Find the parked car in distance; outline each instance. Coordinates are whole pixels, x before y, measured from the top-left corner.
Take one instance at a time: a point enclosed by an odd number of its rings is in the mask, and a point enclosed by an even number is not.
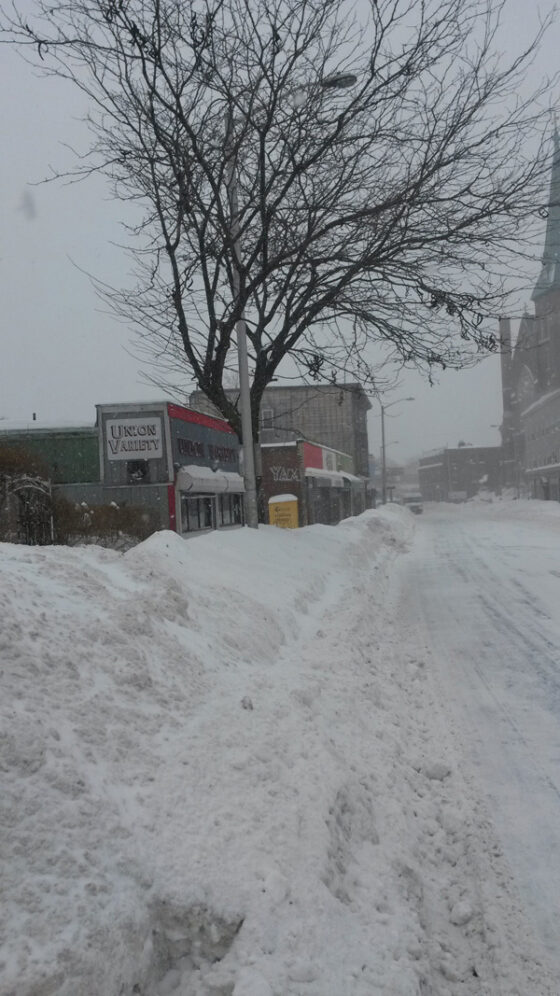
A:
[[[412,494],[403,495],[402,501],[403,505],[407,507],[415,514],[421,514],[423,511],[423,500],[421,494],[417,493]]]

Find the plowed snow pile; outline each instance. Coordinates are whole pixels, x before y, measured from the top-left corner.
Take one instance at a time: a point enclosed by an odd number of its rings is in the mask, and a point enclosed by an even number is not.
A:
[[[240,530],[184,540],[161,532],[124,555],[91,547],[75,549],[0,546],[1,771],[3,820],[1,996],[372,996],[501,996],[539,996],[556,992],[521,913],[486,813],[460,764],[426,662],[400,639],[390,580],[412,537],[414,518],[406,511],[390,507],[329,528]]]

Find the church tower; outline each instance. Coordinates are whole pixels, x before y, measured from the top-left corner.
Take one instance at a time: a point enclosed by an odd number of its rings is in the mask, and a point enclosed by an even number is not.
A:
[[[535,303],[536,318],[550,311],[552,307],[559,309],[560,301],[560,138],[555,124],[553,139],[553,152],[549,199],[547,209],[547,223],[545,241],[540,274],[532,295],[532,299]]]
[[[506,357],[503,362],[504,426],[507,422],[506,401],[512,400],[513,416],[510,421],[513,456],[513,460],[522,489],[536,498],[560,500],[560,137],[555,124],[553,136],[553,147],[545,238],[540,272],[532,294],[534,314],[525,313],[522,318],[510,365]],[[508,399],[508,380],[511,393]],[[504,457],[512,459],[511,452]],[[504,337],[507,344],[507,328]]]

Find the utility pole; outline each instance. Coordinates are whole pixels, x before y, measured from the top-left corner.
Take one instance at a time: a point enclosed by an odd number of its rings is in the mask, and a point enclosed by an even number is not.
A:
[[[409,397],[398,399],[385,406],[378,395],[377,397],[379,402],[381,415],[381,441],[382,463],[382,505],[386,504],[387,488],[386,444],[385,429],[385,413],[387,409],[401,403],[414,401],[415,397]]]
[[[380,400],[381,418],[381,428],[382,450],[382,504],[386,505],[386,454],[385,431],[385,408],[382,402]]]
[[[238,358],[243,454],[243,465],[245,492],[245,522],[251,528],[258,528],[258,512],[253,434],[249,377],[246,324],[242,314],[236,321],[236,331]],[[241,267],[242,253],[238,206],[237,175],[237,166],[236,157],[233,151],[233,114],[229,109],[226,117],[227,186],[231,220],[231,232],[234,254],[232,274],[234,302],[240,300],[241,288]]]

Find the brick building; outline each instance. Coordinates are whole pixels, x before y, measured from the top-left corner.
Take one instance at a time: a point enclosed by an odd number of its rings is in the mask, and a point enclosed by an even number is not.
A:
[[[482,489],[493,491],[501,490],[501,470],[502,451],[501,447],[477,447],[464,445],[453,448],[447,448],[423,457],[419,460],[418,471],[419,488],[424,501],[463,501],[474,496]]]
[[[285,442],[262,444],[262,485],[266,507],[271,499],[290,494],[297,500],[299,526],[319,523],[334,525],[344,518],[362,513],[367,506],[366,480],[352,474],[352,460],[350,456],[330,448],[299,439]]]

